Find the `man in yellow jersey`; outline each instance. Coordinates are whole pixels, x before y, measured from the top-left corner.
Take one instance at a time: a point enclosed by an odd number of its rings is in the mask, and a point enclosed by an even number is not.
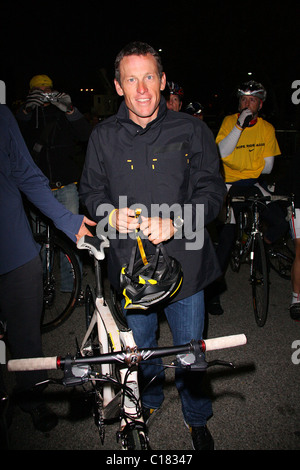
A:
[[[274,127],[258,115],[266,98],[266,91],[262,84],[250,81],[240,86],[237,93],[239,100],[238,113],[225,117],[216,138],[222,162],[227,189],[232,194],[243,194],[266,193],[258,182],[259,175],[271,173],[275,157],[281,153],[276,139]],[[233,212],[231,223],[223,225],[220,231],[217,252],[219,261],[224,274],[227,266],[231,249],[235,236],[235,217]],[[216,292],[214,285],[212,298],[207,294],[207,309],[209,313],[217,315],[223,313],[219,297]],[[273,229],[277,216],[268,219],[269,229],[265,237],[278,237],[278,231]]]
[[[280,151],[275,135],[275,130],[273,126],[262,118],[258,116],[266,97],[266,91],[262,85],[253,81],[250,81],[240,87],[238,91],[239,101],[239,113],[225,117],[216,139],[222,159],[225,175],[225,183],[231,183],[243,180],[255,180],[263,173],[270,173],[273,167],[274,156],[279,155]],[[254,181],[250,181],[250,186]]]

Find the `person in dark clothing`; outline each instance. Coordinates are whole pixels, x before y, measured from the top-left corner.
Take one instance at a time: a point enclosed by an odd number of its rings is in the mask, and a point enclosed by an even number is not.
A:
[[[46,75],[36,75],[31,80],[29,93],[24,104],[18,111],[16,115],[22,135],[35,162],[48,179],[55,198],[74,214],[79,214],[79,199],[77,187],[82,168],[78,160],[79,145],[86,144],[90,135],[92,128],[85,118],[72,103],[69,95],[54,90],[52,80]],[[72,280],[69,274],[67,265],[62,264],[62,278],[64,282],[63,287],[66,292],[72,288]],[[80,257],[77,258],[81,266]]]
[[[91,216],[104,226],[107,221],[116,232],[110,241],[110,249],[108,253],[108,273],[111,282],[118,290],[121,267],[128,264],[136,239],[129,235],[137,229],[142,233],[146,253],[153,253],[159,243],[163,243],[168,255],[177,259],[181,264],[183,272],[183,282],[173,301],[168,303],[164,310],[172,332],[174,344],[181,344],[202,336],[204,323],[204,287],[219,276],[220,271],[214,249],[204,226],[219,214],[226,188],[219,172],[219,160],[212,133],[204,123],[184,113],[175,113],[167,109],[166,102],[161,93],[167,83],[159,55],[150,45],[138,42],[127,45],[118,55],[115,62],[115,85],[117,93],[124,97],[117,114],[107,119],[95,127],[90,138],[80,185],[80,195]],[[191,427],[193,444],[197,450],[213,448],[213,439],[205,425],[212,414],[211,400],[202,394],[200,377],[176,371],[176,384],[180,394],[185,422]],[[128,324],[132,330],[138,347],[152,347],[156,346],[157,318],[157,309],[153,308],[143,313],[135,309],[125,312]],[[163,404],[162,374],[142,393],[142,402],[146,415]],[[147,382],[157,374],[157,366],[150,365],[142,368],[142,375]],[[170,208],[177,206],[173,217],[170,210],[165,216],[155,214],[155,208],[164,204]],[[141,224],[135,217],[134,207],[142,207]]]
[[[50,188],[56,191],[55,196],[61,192],[63,187],[76,184],[80,179],[81,169],[76,161],[77,143],[87,143],[92,129],[88,122],[76,107],[72,105],[71,99],[68,95],[53,90],[52,80],[47,75],[39,75],[32,78],[30,82],[30,91],[23,106],[18,111],[16,115],[22,135],[35,162],[49,180]]]
[[[92,235],[85,225],[97,225],[82,215],[73,214],[54,198],[47,179],[33,161],[23,139],[15,118],[9,109],[4,105],[0,105],[0,215],[1,221],[0,244],[0,322],[7,346],[13,358],[41,357],[43,353],[40,326],[43,307],[43,282],[42,263],[39,255],[40,247],[35,241],[24,208],[22,196],[24,196],[44,214],[52,220],[57,228],[63,231],[74,243],[85,234]],[[45,380],[47,376],[44,371],[16,372],[16,396],[20,405],[24,411],[29,412],[37,429],[44,431],[50,430],[58,422],[55,414],[49,410],[41,396],[41,390],[33,389],[34,385]],[[4,390],[0,390],[0,395],[5,396]]]
[[[290,223],[290,232],[294,241],[295,251],[295,257],[291,272],[291,284],[292,290],[291,301],[289,307],[290,317],[296,321],[300,321],[300,187],[299,183],[300,173],[300,162],[299,143],[298,147],[295,151],[295,154],[287,159],[286,169],[282,171],[281,177],[275,184],[275,194],[294,194],[294,200],[295,214],[293,214]]]

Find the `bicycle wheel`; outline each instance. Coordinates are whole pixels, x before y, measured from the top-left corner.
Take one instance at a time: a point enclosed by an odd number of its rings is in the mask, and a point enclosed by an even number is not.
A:
[[[44,275],[44,303],[41,327],[42,333],[48,332],[60,326],[71,314],[75,307],[77,298],[79,294],[81,286],[81,275],[79,263],[73,251],[65,241],[54,235],[51,237],[49,257],[49,263],[45,262],[47,257],[46,252],[48,248],[47,238],[45,234],[35,234],[34,238],[41,246],[41,255],[43,263]],[[69,285],[67,289],[64,285],[65,278],[62,274],[61,269],[62,263],[64,263],[64,271],[69,280]]]
[[[287,280],[291,280],[291,270],[295,255],[294,250],[294,245],[293,240],[289,237],[284,237],[267,250],[268,260],[269,258],[270,267],[282,278]]]
[[[267,318],[269,297],[269,279],[266,256],[263,241],[260,234],[256,234],[253,242],[252,253],[252,271],[251,275],[252,293],[254,313],[257,325],[261,327],[265,324]]]
[[[121,437],[123,450],[150,450],[149,441],[147,434],[146,429],[143,429],[138,426],[133,426],[124,430]]]

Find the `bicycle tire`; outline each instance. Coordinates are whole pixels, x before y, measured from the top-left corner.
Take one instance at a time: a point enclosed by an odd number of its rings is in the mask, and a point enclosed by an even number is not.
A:
[[[54,234],[51,238],[51,261],[49,269],[50,283],[47,283],[45,274],[44,277],[44,296],[43,311],[41,323],[41,332],[44,333],[54,330],[69,318],[75,308],[77,299],[81,288],[81,273],[78,261],[74,252],[66,242]],[[61,284],[62,280],[60,270],[60,265],[61,259],[63,259],[72,278],[72,286],[70,292],[64,292],[61,288]],[[47,242],[46,234],[35,234],[34,237],[37,243],[41,245],[41,256],[43,260],[44,247]],[[46,267],[43,268],[45,273]]]
[[[252,287],[252,294],[254,314],[256,323],[259,327],[263,327],[266,322],[268,312],[269,294],[269,276],[266,255],[262,238],[260,234],[256,234],[254,239],[252,267],[251,281]]]
[[[144,430],[138,429],[140,428],[132,427],[134,428],[128,430],[123,438],[122,447],[123,445],[123,450],[135,451],[142,450],[150,450],[148,438]]]
[[[286,280],[291,280],[291,270],[294,260],[295,255],[294,250],[294,245],[293,240],[289,237],[285,238],[284,238],[275,243],[267,252],[268,257],[270,266],[280,277]]]

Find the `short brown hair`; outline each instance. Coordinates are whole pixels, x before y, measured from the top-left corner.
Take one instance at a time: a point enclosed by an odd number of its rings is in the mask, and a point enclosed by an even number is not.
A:
[[[121,85],[120,80],[120,63],[122,59],[126,56],[137,55],[144,55],[151,54],[155,59],[157,63],[158,71],[160,79],[161,79],[163,72],[163,68],[161,58],[157,51],[151,46],[143,42],[136,41],[128,44],[119,52],[115,60],[115,78],[117,82]]]

